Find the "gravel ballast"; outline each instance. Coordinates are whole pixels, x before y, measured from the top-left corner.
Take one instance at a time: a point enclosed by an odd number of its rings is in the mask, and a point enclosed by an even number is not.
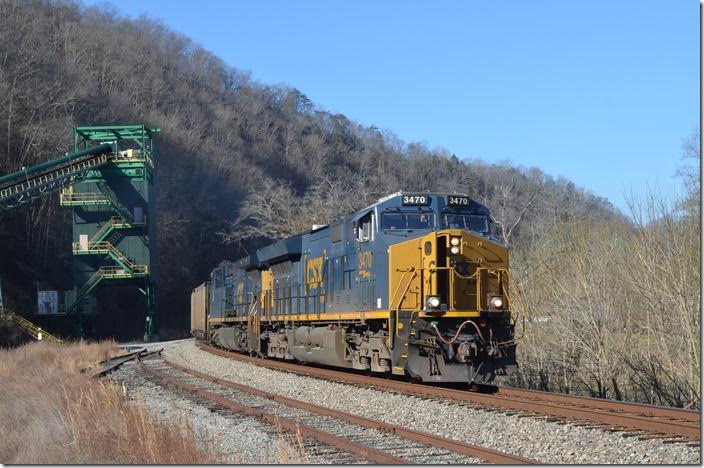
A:
[[[373,450],[378,450],[389,455],[395,456],[416,464],[473,464],[480,463],[480,459],[459,454],[452,451],[419,443],[388,432],[362,426],[338,418],[332,415],[322,414],[291,406],[284,402],[276,401],[264,397],[228,387],[221,384],[187,374],[170,366],[160,359],[152,359],[144,363],[148,368],[165,374],[183,383],[192,385],[204,391],[223,397],[232,402],[278,416],[280,419],[298,423],[307,427],[319,430],[356,443]]]
[[[327,456],[317,448],[313,450],[304,450],[293,435],[278,430],[270,425],[252,417],[217,411],[213,408],[193,401],[189,396],[157,384],[148,378],[137,366],[134,362],[129,362],[110,375],[110,379],[125,384],[130,399],[144,403],[150,415],[159,421],[168,424],[178,421],[189,421],[203,450],[215,450],[219,452],[222,463],[233,464],[272,464],[289,463],[302,464],[313,463],[318,464],[336,462],[341,458],[335,454]]]
[[[194,340],[167,345],[163,353],[164,357],[178,364],[221,378],[286,396],[371,418],[537,460],[546,463],[593,464],[616,463],[639,464],[700,464],[700,448],[678,443],[667,443],[657,439],[641,440],[637,437],[626,437],[620,432],[613,432],[548,421],[537,417],[523,417],[469,407],[460,403],[445,401],[435,401],[371,389],[361,388],[349,384],[327,381],[278,371],[213,355],[197,348]]]
[[[543,463],[584,464],[700,464],[701,456],[700,448],[656,439],[641,440],[637,437],[560,422],[553,422],[537,417],[525,417],[471,407],[460,402],[437,401],[308,377],[265,368],[249,363],[235,361],[197,349],[194,340],[164,344],[163,356],[170,361],[214,376],[281,395],[374,419],[536,460]],[[166,423],[184,417],[191,422],[199,439],[213,443],[223,453],[224,462],[241,464],[300,463],[338,463],[339,457],[320,447],[302,450],[291,437],[254,418],[238,415],[230,415],[198,402],[187,396],[154,383],[133,364],[127,364],[111,375],[112,379],[125,382],[132,398],[143,399],[151,414]]]

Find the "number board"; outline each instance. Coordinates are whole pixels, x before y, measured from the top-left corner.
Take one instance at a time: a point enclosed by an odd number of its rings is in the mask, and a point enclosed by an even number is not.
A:
[[[402,206],[426,206],[430,205],[430,197],[426,195],[402,195]]]
[[[447,204],[451,206],[469,206],[469,197],[459,196],[448,196]]]

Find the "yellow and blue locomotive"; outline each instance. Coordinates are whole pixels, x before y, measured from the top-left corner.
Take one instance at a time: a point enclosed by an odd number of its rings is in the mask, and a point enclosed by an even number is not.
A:
[[[225,261],[212,271],[209,281],[195,289],[192,296],[192,331],[217,345],[234,350],[276,358],[406,376],[425,382],[500,383],[516,369],[515,349],[516,296],[510,294],[507,247],[491,234],[489,210],[465,195],[398,192],[388,196],[369,207],[324,226],[316,226],[309,232],[273,243],[236,262]]]

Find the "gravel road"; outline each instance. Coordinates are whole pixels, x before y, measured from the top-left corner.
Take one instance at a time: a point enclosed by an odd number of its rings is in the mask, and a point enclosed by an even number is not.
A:
[[[218,377],[301,400],[478,445],[549,463],[588,464],[700,464],[701,457],[700,448],[678,443],[667,443],[657,439],[641,440],[637,437],[626,437],[620,432],[611,432],[549,421],[535,417],[524,417],[473,408],[461,403],[432,401],[418,397],[401,395],[276,371],[210,354],[197,348],[192,340],[165,345],[163,356],[176,363]],[[220,444],[231,463],[282,463],[280,435],[268,433],[263,424],[249,418],[228,419],[183,398],[165,399],[161,388],[136,375],[134,365],[117,372],[113,377],[122,380],[125,376],[133,393],[142,393],[151,411],[167,420],[180,412],[191,418],[197,433],[220,435]],[[326,456],[309,455],[309,463],[327,462]]]

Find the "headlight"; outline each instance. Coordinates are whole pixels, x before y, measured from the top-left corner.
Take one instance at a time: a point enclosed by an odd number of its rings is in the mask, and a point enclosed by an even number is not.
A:
[[[441,306],[441,301],[439,297],[437,296],[428,296],[426,302],[426,308],[429,309],[437,309]]]
[[[497,309],[501,309],[503,306],[503,301],[502,297],[495,296],[497,297],[492,297],[490,300],[490,304],[493,308]]]
[[[460,237],[451,237],[450,240],[450,244],[453,246],[459,246],[461,241]]]
[[[451,254],[455,255],[459,254],[460,250],[461,249],[457,246],[452,246],[450,249]]]

